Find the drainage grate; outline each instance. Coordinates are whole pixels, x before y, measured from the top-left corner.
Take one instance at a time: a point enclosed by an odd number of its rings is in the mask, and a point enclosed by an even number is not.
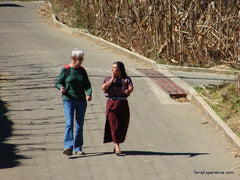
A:
[[[141,72],[149,77],[156,83],[160,86],[162,90],[163,90],[170,95],[169,96],[173,98],[177,98],[186,97],[187,95],[186,91],[180,87],[170,79],[161,73],[160,73],[157,71],[150,69],[137,69]]]

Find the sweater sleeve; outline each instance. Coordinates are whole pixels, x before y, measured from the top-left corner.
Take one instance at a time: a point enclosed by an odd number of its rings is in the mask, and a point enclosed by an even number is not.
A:
[[[55,87],[60,90],[60,88],[64,85],[64,81],[65,71],[64,73],[65,69],[64,66],[61,70],[57,80],[55,84]]]
[[[92,96],[92,87],[90,81],[88,77],[88,75],[85,69],[84,68],[84,73],[85,75],[84,76],[85,88],[87,96]]]

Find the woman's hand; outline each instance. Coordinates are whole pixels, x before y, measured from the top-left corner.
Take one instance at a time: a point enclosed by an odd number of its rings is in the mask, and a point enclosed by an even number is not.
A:
[[[123,92],[129,96],[133,90],[132,86],[131,88],[130,86],[129,89],[125,90],[125,92]]]
[[[87,101],[91,101],[92,97],[91,99],[91,96],[87,96],[86,99]]]
[[[102,85],[102,90],[105,91],[110,87],[114,80],[113,75],[112,77],[109,81]]]
[[[129,90],[125,90],[125,92],[123,92],[129,96],[131,92]]]
[[[62,86],[60,89],[60,90],[63,95],[66,91],[65,87]]]
[[[111,74],[112,79],[115,79],[117,75],[117,72],[116,71],[112,71]]]

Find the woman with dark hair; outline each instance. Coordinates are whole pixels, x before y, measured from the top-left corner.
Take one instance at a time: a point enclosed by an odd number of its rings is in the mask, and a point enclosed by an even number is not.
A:
[[[114,152],[117,156],[121,154],[119,144],[124,142],[126,136],[129,123],[130,115],[129,107],[128,103],[127,98],[133,90],[133,84],[131,79],[126,73],[125,68],[123,63],[118,61],[113,63],[111,77],[107,77],[104,81],[102,85],[102,89],[104,92],[106,97],[108,98],[106,106],[106,119],[104,137],[104,143],[114,142]]]

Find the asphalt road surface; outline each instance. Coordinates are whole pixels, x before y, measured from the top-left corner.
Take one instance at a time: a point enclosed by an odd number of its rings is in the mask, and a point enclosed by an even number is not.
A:
[[[177,70],[179,71],[169,71],[173,74],[171,78],[176,78],[176,77],[181,79],[188,83],[189,85],[194,87],[197,86],[205,85],[206,86],[210,84],[218,85],[224,82],[233,82],[235,81],[237,76],[235,75],[227,75],[223,73],[217,73],[201,72],[191,72],[181,71]]]
[[[39,17],[37,10],[40,4],[39,2],[24,3],[14,2],[7,4],[0,4],[0,97],[1,112],[0,117],[0,179],[9,180],[85,180],[89,179],[104,180],[161,180],[224,179],[239,179],[240,173],[240,164],[239,158],[234,157],[235,148],[229,144],[195,105],[189,102],[181,103],[173,100],[148,78],[142,74],[136,69],[147,68],[143,65],[106,47],[102,44],[80,37],[74,36],[60,28],[54,26],[47,20]],[[88,152],[86,156],[77,156],[67,157],[62,154],[64,130],[64,119],[61,95],[54,85],[61,68],[70,62],[70,56],[71,50],[76,47],[83,49],[86,54],[83,64],[89,75],[93,88],[93,100],[88,103],[88,108],[86,113],[84,129],[84,150]],[[128,73],[132,78],[135,88],[129,100],[131,115],[130,124],[126,140],[121,146],[122,150],[126,155],[119,157],[112,154],[113,144],[102,144],[105,119],[105,107],[106,99],[101,89],[102,80],[111,73],[112,62],[117,60],[124,61]]]

